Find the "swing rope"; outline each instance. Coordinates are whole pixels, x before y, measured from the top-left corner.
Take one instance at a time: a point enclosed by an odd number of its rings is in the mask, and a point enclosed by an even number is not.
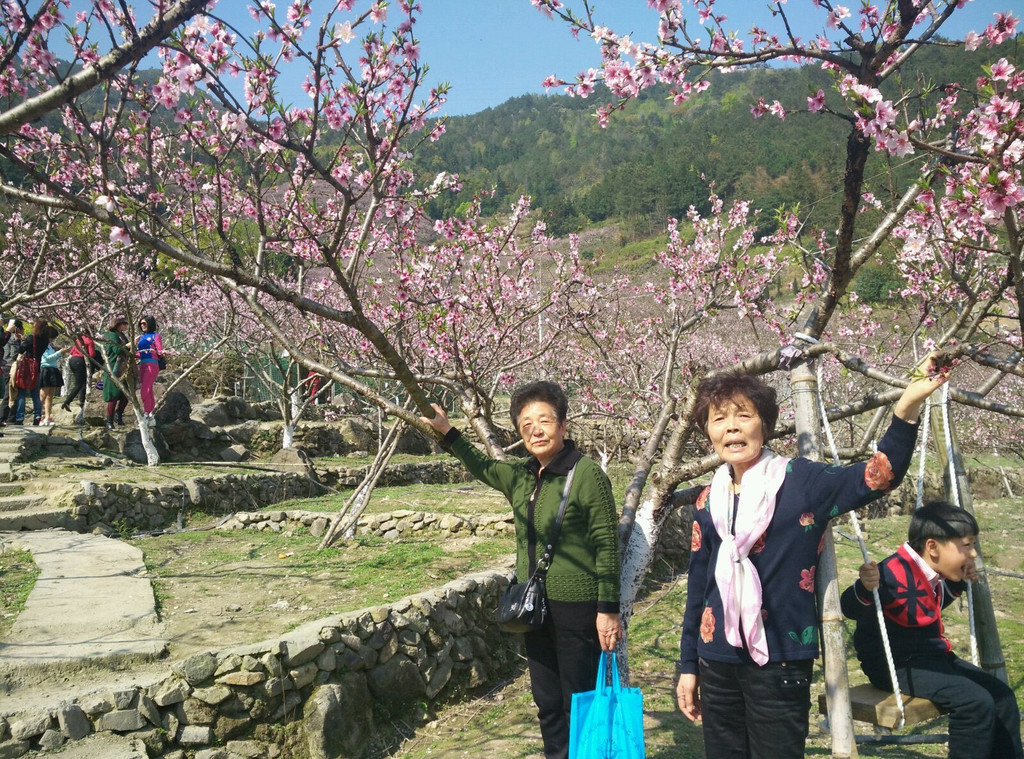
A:
[[[916,486],[916,491],[915,510],[923,507],[923,498],[925,479],[926,453],[930,428],[930,416],[932,403],[932,399],[928,398],[925,403],[921,427],[921,441],[918,456],[918,474]]]
[[[872,594],[886,660],[896,702],[900,716],[896,726],[897,730],[904,727],[906,719],[902,694],[897,679],[895,663],[893,658],[878,588],[872,589]],[[823,385],[822,361],[818,361],[816,370],[819,392],[817,393],[822,427],[825,432],[835,466],[840,466],[840,459],[827,415],[827,411],[821,389]],[[850,511],[849,515],[865,564],[869,563],[870,559],[859,521],[855,511]]]
[[[954,459],[950,421],[948,383],[943,388],[942,401],[943,421],[950,489],[954,506],[960,508],[961,504]],[[967,581],[966,591],[967,595],[970,646],[972,662],[975,666],[980,666],[980,658],[978,648],[973,598],[973,585],[972,581]]]

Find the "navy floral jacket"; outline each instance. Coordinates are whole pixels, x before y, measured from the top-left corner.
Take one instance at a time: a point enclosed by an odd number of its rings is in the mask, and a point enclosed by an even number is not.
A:
[[[873,458],[841,468],[797,457],[791,461],[777,497],[775,513],[765,533],[754,546],[749,557],[758,572],[762,587],[762,610],[770,662],[815,659],[819,653],[815,574],[830,519],[870,503],[898,485],[911,465],[918,426],[894,417]],[[698,499],[692,531],[687,598],[681,639],[679,673],[699,674],[698,658],[729,663],[754,663],[745,649],[729,645],[720,622],[723,618],[722,603],[714,572],[721,540],[713,524],[708,508],[709,488]]]

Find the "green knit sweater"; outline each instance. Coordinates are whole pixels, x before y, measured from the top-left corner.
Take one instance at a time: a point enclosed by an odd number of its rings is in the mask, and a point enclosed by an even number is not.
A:
[[[537,478],[539,463],[533,458],[502,462],[489,458],[453,428],[446,437],[452,452],[475,477],[504,494],[512,505],[516,531],[517,553],[517,577],[521,580],[529,577],[533,568],[529,554],[530,534],[528,519],[530,501],[537,490],[534,520],[536,538],[534,561],[539,560],[556,518],[567,474],[574,460],[578,459],[566,511],[546,580],[547,596],[552,601],[581,602],[597,602],[597,611],[615,613],[619,612],[619,558],[617,533],[617,514],[610,481],[594,460],[580,456],[571,440],[567,440],[564,448]]]

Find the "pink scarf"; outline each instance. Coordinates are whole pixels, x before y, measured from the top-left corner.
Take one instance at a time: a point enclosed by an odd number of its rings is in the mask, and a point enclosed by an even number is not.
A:
[[[751,549],[766,530],[774,514],[777,494],[784,480],[790,459],[764,449],[758,461],[744,473],[738,508],[733,525],[734,501],[730,488],[732,477],[730,465],[724,464],[717,469],[712,480],[709,501],[711,519],[722,541],[715,569],[715,579],[721,595],[724,613],[724,628],[727,640],[733,646],[742,647],[745,638],[750,655],[757,664],[762,666],[768,662],[769,655],[761,613],[762,591],[759,575],[748,557]]]

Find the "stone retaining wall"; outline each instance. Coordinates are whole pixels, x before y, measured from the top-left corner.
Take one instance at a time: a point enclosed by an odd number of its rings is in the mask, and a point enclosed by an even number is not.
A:
[[[361,756],[374,733],[374,703],[390,709],[494,682],[519,666],[520,637],[501,634],[491,620],[498,598],[509,582],[509,574],[488,572],[468,576],[393,604],[334,616],[308,623],[281,638],[215,652],[200,653],[171,665],[167,676],[154,684],[95,693],[39,711],[0,720],[0,758],[15,759],[35,750],[51,750],[95,732],[110,731],[137,737],[147,756],[168,759],[258,759],[281,756],[281,727],[299,721],[302,729],[291,733],[303,746],[293,747],[312,758]]]
[[[184,485],[167,479],[166,484],[142,483],[100,483],[83,480],[80,492],[71,496],[71,511],[84,529],[104,527],[111,530],[135,532],[163,528],[174,523],[179,512],[189,507],[213,514],[229,514],[233,512],[246,512],[292,499],[322,495],[329,492],[309,479],[304,472],[255,471],[251,474],[228,474],[187,479]],[[396,465],[385,470],[379,485],[402,485],[467,481],[468,474],[459,463],[446,460]],[[332,489],[352,487],[362,480],[365,467],[334,467],[315,470],[322,484]]]
[[[302,473],[265,472],[248,475],[227,474],[217,477],[199,477],[183,481],[184,485],[169,481],[167,485],[122,483],[102,484],[83,480],[81,492],[72,497],[74,514],[90,529],[102,525],[119,530],[137,531],[162,528],[174,523],[179,512],[189,507],[213,514],[227,513],[270,505],[286,500],[317,495],[325,492]]]
[[[389,540],[396,539],[426,530],[438,532],[445,537],[459,537],[468,536],[491,537],[499,535],[514,536],[515,529],[512,514],[486,514],[467,517],[451,514],[440,514],[404,510],[382,513],[364,514],[357,520],[357,534],[374,536]],[[321,537],[336,518],[335,514],[302,510],[271,510],[255,512],[237,512],[217,528],[224,530],[254,529],[259,531],[292,532],[307,530],[315,537]]]
[[[378,486],[401,486],[419,484],[459,483],[472,481],[472,477],[460,461],[449,458],[431,461],[388,465],[378,482]],[[367,467],[344,467],[340,466],[324,467],[315,468],[317,478],[325,485],[332,488],[354,488],[362,481]]]

